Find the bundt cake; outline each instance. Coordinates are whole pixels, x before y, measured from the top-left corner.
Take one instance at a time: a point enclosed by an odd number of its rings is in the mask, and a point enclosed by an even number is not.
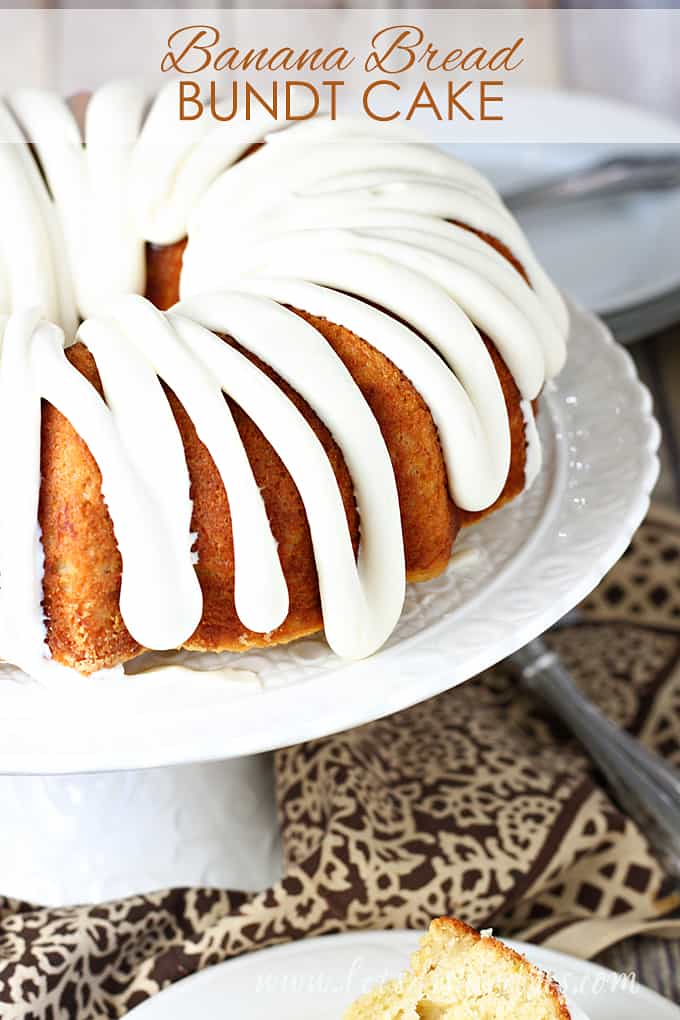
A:
[[[492,936],[479,933],[459,920],[444,917],[433,921],[412,960],[412,969],[404,975],[366,994],[347,1010],[344,1020],[570,1020],[570,1014],[559,988],[553,980],[517,953]]]
[[[179,123],[173,85],[149,104],[143,88],[114,82],[90,96],[82,131],[68,104],[49,92],[20,89],[0,105],[0,202],[3,218],[0,257],[2,472],[6,488],[0,511],[0,655],[33,674],[66,666],[85,674],[117,666],[145,649],[239,650],[285,642],[322,629],[339,656],[365,657],[383,645],[400,616],[406,581],[432,578],[446,568],[458,529],[527,489],[541,465],[534,413],[543,384],[563,366],[568,325],[566,308],[491,185],[473,169],[422,142],[377,139],[366,122],[322,119],[288,125]]]

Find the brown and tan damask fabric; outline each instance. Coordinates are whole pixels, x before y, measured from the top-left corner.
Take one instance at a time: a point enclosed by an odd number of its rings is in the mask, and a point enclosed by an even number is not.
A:
[[[615,808],[585,755],[556,721],[500,668],[405,712],[343,734],[278,752],[275,772],[285,854],[285,878],[258,895],[211,889],[180,889],[94,906],[49,910],[0,898],[0,1020],[95,1020],[119,1016],[172,981],[239,953],[300,937],[356,929],[425,927],[433,916],[451,912],[471,923],[588,955],[627,935],[644,930],[669,931],[680,924],[680,907],[641,832]],[[553,634],[550,639],[589,694],[616,720],[680,765],[680,519],[653,512],[627,555],[584,606],[582,622]]]

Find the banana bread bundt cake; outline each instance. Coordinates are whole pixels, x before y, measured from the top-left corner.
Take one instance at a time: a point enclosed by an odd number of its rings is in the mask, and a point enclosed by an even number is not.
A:
[[[564,305],[491,185],[476,171],[424,143],[376,139],[367,123],[321,119],[289,125],[178,122],[174,87],[164,89],[149,106],[143,88],[115,82],[91,95],[82,132],[67,103],[49,92],[19,89],[0,105],[0,157],[1,467],[6,489],[0,508],[0,654],[34,675],[66,666],[85,674],[119,665],[145,649],[239,650],[285,642],[322,629],[339,656],[366,657],[382,645],[399,619],[407,580],[431,579],[446,568],[458,529],[526,490],[541,466],[534,413],[543,384],[563,366],[568,323]]]
[[[549,976],[532,965],[522,956],[489,935],[481,934],[459,920],[444,917],[433,921],[412,961],[412,969],[400,978],[391,981],[362,997],[346,1012],[344,1020],[570,1020],[570,1013],[558,986]]]

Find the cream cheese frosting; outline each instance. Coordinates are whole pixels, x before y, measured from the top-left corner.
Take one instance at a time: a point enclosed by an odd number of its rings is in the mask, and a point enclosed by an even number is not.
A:
[[[0,108],[7,143],[0,145],[0,334],[0,414],[4,433],[19,439],[0,448],[0,464],[14,489],[0,507],[0,646],[22,667],[35,673],[49,657],[41,606],[42,554],[37,518],[40,477],[40,400],[47,399],[71,421],[96,459],[123,564],[120,611],[131,636],[148,649],[181,647],[201,620],[202,598],[194,566],[189,479],[181,439],[160,382],[174,390],[211,455],[230,498],[234,542],[236,610],[245,627],[264,634],[276,629],[288,614],[288,591],[262,498],[224,395],[229,395],[254,420],[284,462],[299,491],[310,526],[327,639],[338,655],[368,656],[388,639],[402,611],[405,569],[398,498],[390,457],[375,418],[342,361],[313,326],[288,309],[293,306],[342,325],[370,342],[407,376],[427,403],[439,432],[452,498],[471,512],[491,506],[503,489],[510,464],[510,431],[504,396],[482,333],[491,338],[519,386],[527,442],[526,485],[540,469],[540,448],[531,403],[566,358],[567,314],[561,297],[540,268],[520,230],[488,182],[468,166],[418,142],[377,142],[366,123],[320,119],[273,131],[269,121],[245,125],[177,122],[171,86],[150,103],[142,87],[118,81],[96,91],[88,106],[83,137],[65,102],[48,92],[19,89]],[[360,552],[356,561],[337,484],[322,446],[301,414],[269,377],[218,333],[229,336],[276,371],[309,403],[336,439],[353,479],[361,526]],[[186,237],[179,306],[162,313],[145,300],[145,244],[170,244]],[[104,398],[71,366],[63,351],[76,337],[86,343],[98,366]],[[486,241],[451,220],[500,240],[522,262],[530,283]],[[24,142],[33,141],[43,176]],[[269,144],[240,158],[265,138]]]

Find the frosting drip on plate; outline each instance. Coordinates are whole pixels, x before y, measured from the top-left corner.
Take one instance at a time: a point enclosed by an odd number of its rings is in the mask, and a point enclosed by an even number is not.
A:
[[[224,394],[249,415],[280,456],[300,492],[310,528],[327,639],[338,655],[368,656],[384,643],[398,620],[404,597],[405,566],[398,497],[390,456],[376,420],[344,364],[317,330],[291,307],[338,324],[367,340],[402,371],[426,401],[438,430],[453,500],[461,508],[475,512],[493,504],[504,487],[510,464],[510,431],[503,391],[482,334],[490,337],[519,387],[527,441],[526,484],[541,466],[531,403],[564,362],[567,318],[561,298],[537,264],[520,230],[490,185],[476,171],[421,143],[375,142],[364,122],[315,120],[272,132],[271,122],[215,125],[207,120],[178,124],[172,87],[161,92],[148,110],[145,92],[130,83],[114,83],[94,93],[87,111],[84,144],[68,106],[51,94],[29,90],[14,92],[0,111],[8,143],[0,146],[0,205],[5,225],[0,243],[0,381],[2,434],[16,439],[0,446],[3,477],[12,479],[12,496],[0,508],[1,634],[3,652],[30,672],[39,672],[49,655],[41,606],[42,552],[36,520],[40,482],[40,401],[46,398],[73,424],[97,462],[122,561],[121,615],[133,639],[148,649],[176,648],[190,637],[202,617],[202,596],[194,568],[191,490],[181,439],[161,382],[175,393],[209,451],[229,496],[234,542],[236,611],[245,628],[267,634],[284,622],[289,608],[287,587],[263,502]],[[354,483],[362,534],[356,561],[338,486],[322,445],[295,405],[240,349],[253,353],[289,383],[315,411],[338,443]],[[180,304],[166,313],[144,300],[146,243],[168,244],[185,238]],[[91,350],[102,382],[103,399],[67,360],[63,349],[77,337]],[[471,230],[494,238],[523,263],[529,283],[503,255]],[[22,138],[34,141],[42,177]]]

